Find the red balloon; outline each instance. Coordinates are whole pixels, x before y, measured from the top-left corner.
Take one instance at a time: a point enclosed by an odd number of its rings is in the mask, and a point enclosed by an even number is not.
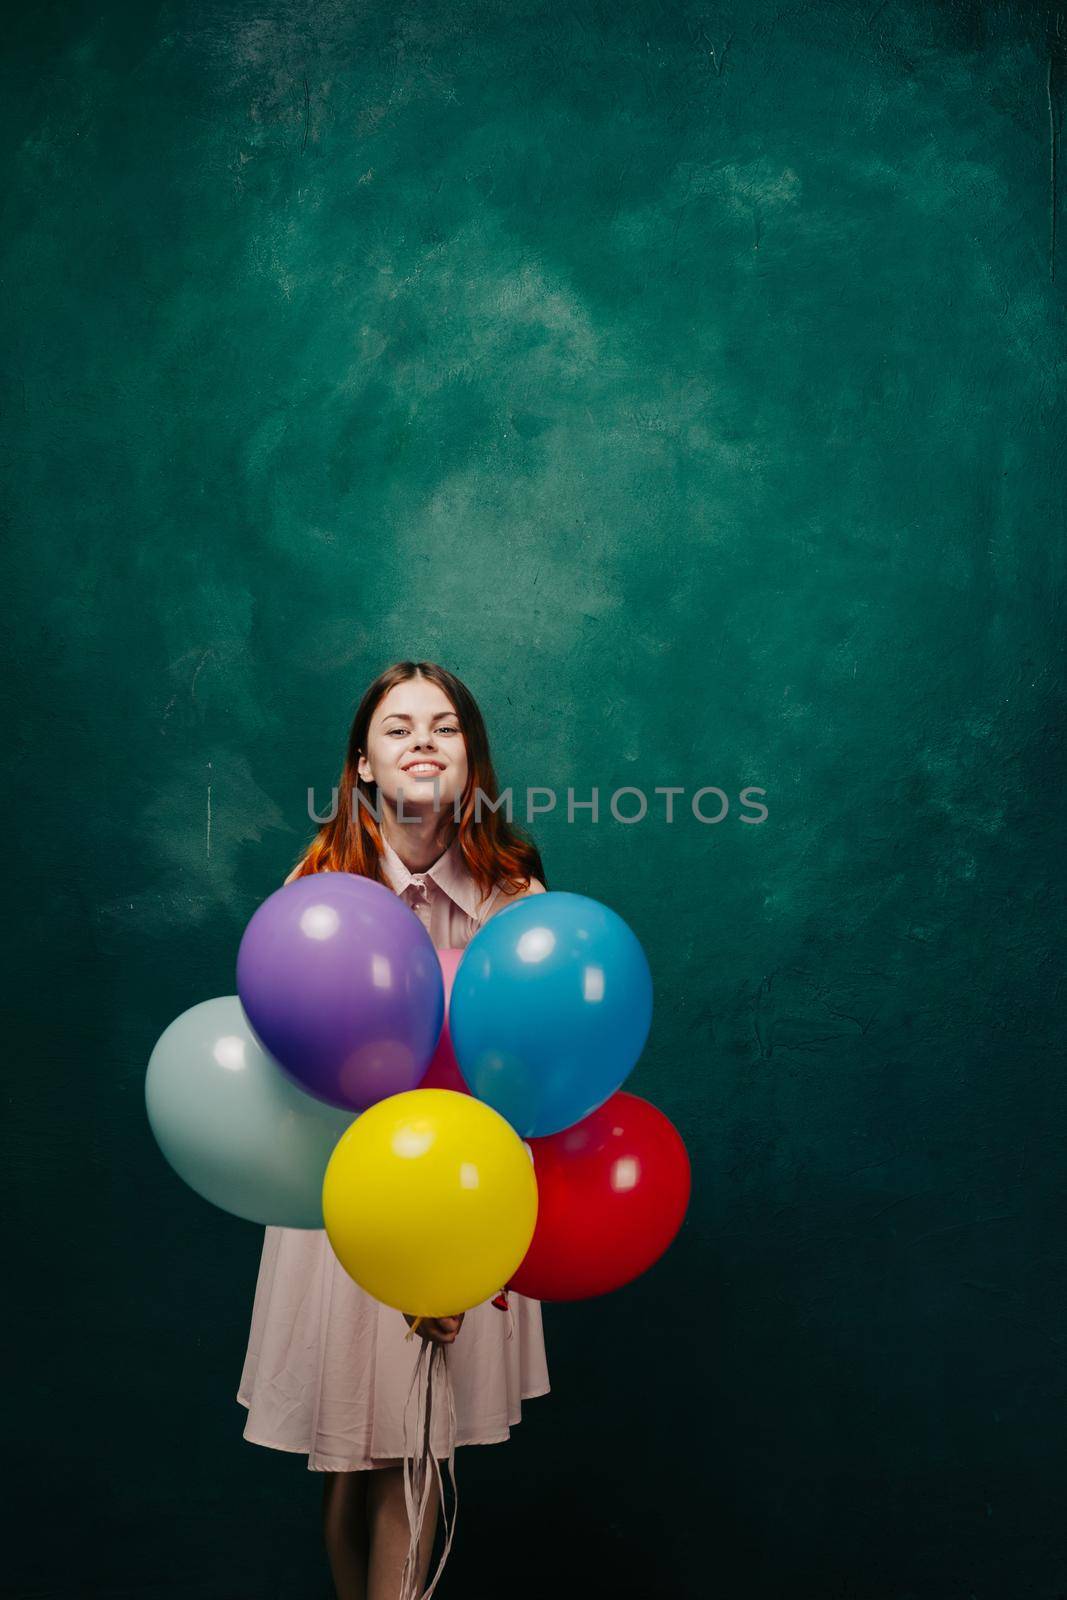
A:
[[[652,1103],[625,1091],[616,1091],[605,1104],[569,1128],[548,1136],[529,1139],[538,1186],[538,1216],[529,1251],[506,1287],[531,1298],[548,1301],[578,1300],[610,1292],[637,1278],[663,1254],[679,1230],[688,1206],[691,1186],[690,1162],[683,1140],[671,1121]]]
[[[460,948],[444,948],[437,951],[445,992],[445,1011],[442,1027],[434,1053],[419,1084],[419,1088],[440,1088],[452,1090],[470,1096],[471,1092],[461,1073],[452,1047],[448,1024],[448,1011],[452,987],[457,969],[464,950]]]

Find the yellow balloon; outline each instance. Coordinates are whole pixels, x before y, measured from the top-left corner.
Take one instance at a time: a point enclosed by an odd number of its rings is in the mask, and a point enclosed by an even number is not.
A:
[[[364,1110],[338,1141],[326,1169],[322,1198],[325,1227],[335,1255],[351,1277],[378,1301],[409,1314],[432,1317],[453,1315],[482,1303],[502,1288],[524,1258],[534,1233],[538,1200],[536,1179],[529,1150],[509,1123],[485,1102],[450,1089],[416,1089],[386,1098]]]

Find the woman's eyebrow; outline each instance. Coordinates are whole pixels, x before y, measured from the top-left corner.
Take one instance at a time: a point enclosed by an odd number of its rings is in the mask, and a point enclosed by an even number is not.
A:
[[[412,720],[410,713],[390,713],[382,721],[388,721],[396,719],[408,720]],[[443,711],[434,715],[431,721],[436,721],[443,717],[454,717],[455,713],[451,711]]]

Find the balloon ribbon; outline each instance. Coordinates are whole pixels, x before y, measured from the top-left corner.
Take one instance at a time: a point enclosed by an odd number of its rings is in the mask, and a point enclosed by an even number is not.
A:
[[[444,1346],[424,1340],[415,1365],[405,1405],[404,1426],[404,1487],[409,1530],[409,1545],[401,1580],[399,1600],[420,1600],[418,1586],[419,1542],[432,1488],[429,1467],[431,1463],[436,1479],[446,1534],[444,1549],[432,1582],[420,1599],[429,1600],[437,1586],[452,1546],[458,1512],[458,1488],[455,1475],[456,1413],[454,1392]],[[432,1448],[431,1433],[432,1402],[435,1373],[445,1385],[448,1408],[448,1469],[454,1491],[451,1521],[448,1516],[442,1474]],[[415,1434],[420,1441],[417,1456],[408,1450],[408,1413],[411,1397],[417,1387],[418,1391],[415,1420]]]

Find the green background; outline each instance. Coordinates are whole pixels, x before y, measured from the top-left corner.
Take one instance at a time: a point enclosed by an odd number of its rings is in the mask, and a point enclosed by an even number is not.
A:
[[[27,7],[8,19],[0,112],[8,187],[2,215],[5,722],[12,763],[6,1068],[9,1508],[22,1537],[3,1551],[3,1594],[259,1599],[329,1593],[318,1523],[320,1481],[299,1458],[246,1444],[235,1398],[263,1232],[201,1202],[165,1166],[143,1115],[143,1073],[155,1038],[185,1007],[232,990],[240,932],[307,840],[306,788],[328,794],[359,693],[393,659],[438,659],[465,679],[484,709],[502,782],[602,790],[601,822],[550,815],[536,826],[550,884],[608,901],[642,938],[657,984],[653,1034],[627,1087],[660,1104],[684,1134],[695,1166],[691,1213],[667,1258],[623,1292],[544,1311],[552,1396],[531,1402],[507,1446],[460,1451],[461,1525],[441,1595],[731,1596],[752,1600],[1057,1600],[1067,1589],[1064,1535],[1063,666],[1064,239],[1055,240],[1065,24],[1036,4],[606,4],[607,0],[109,4]],[[686,811],[624,827],[605,811],[617,786],[765,787],[768,821],[703,826]]]

